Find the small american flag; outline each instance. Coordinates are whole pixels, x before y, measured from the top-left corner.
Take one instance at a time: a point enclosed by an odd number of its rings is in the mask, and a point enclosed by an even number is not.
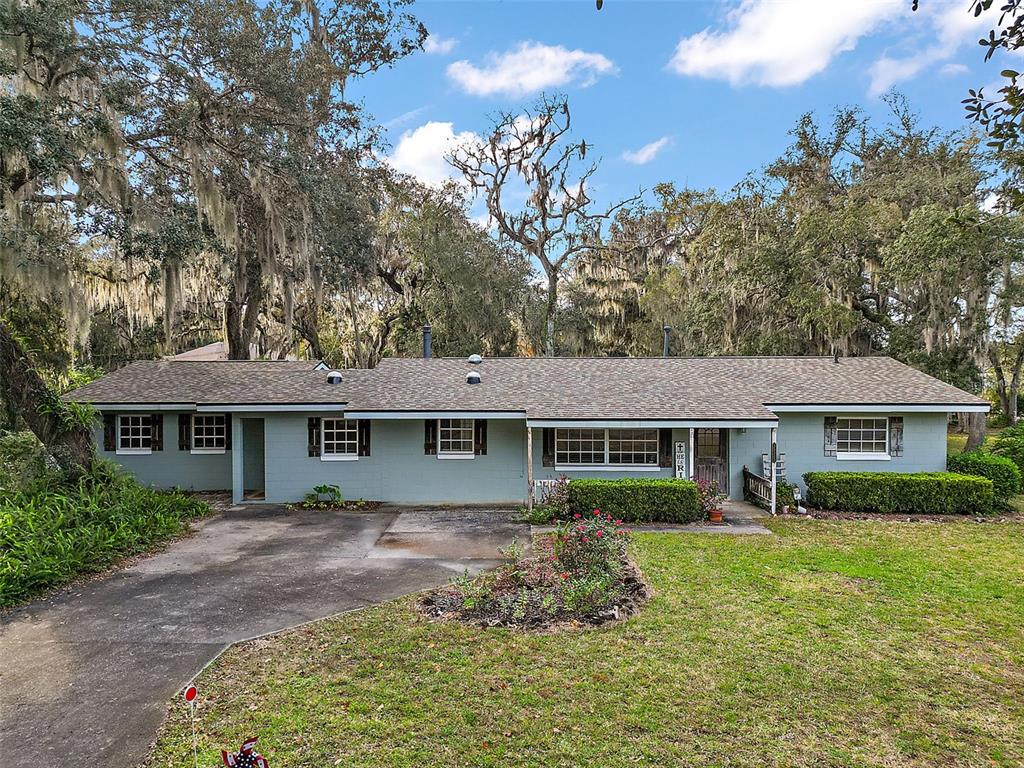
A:
[[[238,753],[232,753],[222,750],[222,759],[225,765],[231,768],[269,768],[269,762],[262,756],[254,751],[255,745],[257,738],[253,737],[244,741]]]

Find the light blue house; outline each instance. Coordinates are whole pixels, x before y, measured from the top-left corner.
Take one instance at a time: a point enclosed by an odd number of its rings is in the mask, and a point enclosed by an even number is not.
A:
[[[683,477],[714,480],[733,498],[742,498],[745,490],[770,488],[773,475],[797,482],[810,470],[937,471],[945,469],[947,414],[989,410],[987,402],[889,358],[775,357],[654,358],[472,358],[385,359],[375,370],[331,371],[317,362],[151,360],[132,364],[67,395],[69,399],[93,403],[103,416],[95,435],[100,454],[122,464],[146,484],[197,490],[230,489],[235,501],[292,502],[322,483],[340,486],[346,498],[422,504],[526,503],[558,477]]]

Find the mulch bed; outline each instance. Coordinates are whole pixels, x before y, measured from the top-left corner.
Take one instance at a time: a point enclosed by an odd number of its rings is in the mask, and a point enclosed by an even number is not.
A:
[[[543,611],[542,602],[551,591],[540,588],[529,590],[529,599],[523,619],[512,621],[503,615],[486,610],[464,610],[464,597],[455,585],[449,585],[432,590],[416,602],[419,612],[434,620],[457,621],[477,627],[501,627],[531,631],[541,631],[601,625],[626,619],[638,614],[653,594],[651,588],[644,580],[642,573],[630,560],[626,565],[618,585],[618,595],[613,602],[594,612],[583,614],[572,614],[564,612],[551,616]]]
[[[789,513],[776,515],[781,518],[831,520],[870,520],[892,522],[926,522],[951,523],[968,521],[982,523],[1009,522],[1024,522],[1024,515],[1017,512],[1004,512],[988,515],[924,514],[878,513],[851,512],[832,510],[809,509],[806,514]]]

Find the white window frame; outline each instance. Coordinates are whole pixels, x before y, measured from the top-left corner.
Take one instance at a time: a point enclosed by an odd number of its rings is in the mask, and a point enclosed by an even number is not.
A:
[[[610,432],[614,429],[619,432],[621,428],[597,428],[583,427],[579,428],[565,427],[557,427],[555,431],[555,469],[570,471],[604,471],[657,472],[661,470],[659,463],[659,445],[657,436],[655,440],[654,459],[653,463],[633,464],[610,464]],[[603,463],[587,464],[581,464],[559,463],[558,458],[560,452],[559,447],[559,434],[570,429],[586,429],[594,431],[603,431],[604,459]],[[657,429],[640,428],[636,429],[628,428],[620,431],[653,431],[657,434]]]
[[[446,418],[437,420],[437,458],[443,460],[475,459],[475,420],[462,418]],[[451,450],[442,450],[443,435],[445,430],[452,431],[456,429],[462,431],[469,429],[469,448],[457,451]],[[444,427],[442,422],[462,422],[462,426],[456,427],[450,426]],[[459,438],[460,442],[465,443],[465,438]]]
[[[117,418],[116,455],[148,455],[152,454],[153,427],[151,414],[119,414]],[[134,429],[132,421],[138,421],[140,433],[139,438],[140,440],[147,436],[142,430],[148,431],[149,447],[122,447],[122,425],[123,421],[128,421],[128,429]]]
[[[217,455],[226,453],[227,437],[227,430],[231,428],[230,421],[226,414],[192,414],[191,419],[190,442],[190,453],[194,455]],[[196,426],[197,419],[202,421],[211,420],[215,422],[210,426],[203,426],[204,432],[209,429],[217,430],[216,420],[219,416],[223,421],[222,428],[224,433],[220,437],[220,446],[209,446],[197,447],[196,442],[197,431]],[[214,434],[213,439],[217,439],[218,435]]]
[[[890,425],[888,416],[880,417],[876,415],[862,416],[848,414],[836,417],[836,459],[840,461],[890,461]],[[884,421],[885,447],[883,452],[873,451],[844,451],[840,449],[842,426],[842,422],[849,422],[853,420],[866,421]],[[845,429],[850,430],[849,425]]]
[[[322,417],[320,425],[320,461],[354,461],[358,460],[359,441],[358,420],[350,419],[343,417]],[[335,440],[331,442],[337,445],[352,446],[352,451],[335,452],[327,453],[327,446],[328,442],[326,436],[328,422],[341,422],[343,426],[331,428],[333,432],[353,433],[353,439]]]

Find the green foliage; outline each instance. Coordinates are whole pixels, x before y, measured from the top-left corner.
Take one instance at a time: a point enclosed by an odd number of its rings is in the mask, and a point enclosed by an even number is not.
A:
[[[620,479],[616,480],[574,479],[569,482],[569,509],[572,514],[588,515],[598,508],[618,519],[631,523],[661,522],[672,523],[689,523],[703,519],[698,504],[698,492],[696,484],[690,480],[659,478],[655,479]]]
[[[992,481],[995,501],[1001,505],[1005,505],[1011,497],[1019,493],[1021,486],[1021,471],[1014,461],[1009,458],[976,450],[949,456],[946,467],[950,472],[987,478]]]
[[[1008,427],[986,442],[985,449],[996,456],[1001,456],[1009,459],[1015,463],[1024,476],[1024,422],[1012,427]]]
[[[467,574],[452,581],[451,585],[427,596],[420,605],[435,616],[454,614],[464,619],[492,626],[541,627],[563,621],[584,621],[597,623],[620,615],[619,608],[629,614],[647,597],[646,587],[630,572],[626,555],[630,534],[621,521],[596,509],[585,515],[577,514],[561,525],[552,536],[537,538],[532,555],[524,556],[524,549],[514,540],[509,547],[499,550],[504,562],[494,571],[472,579]]]
[[[845,472],[809,472],[803,476],[808,488],[808,501],[811,506],[819,509],[855,512],[872,512],[914,514],[986,514],[992,511],[994,499],[993,482],[987,478],[968,476],[950,472],[932,473]]]
[[[92,475],[71,486],[54,486],[19,492],[0,492],[0,606],[11,605],[40,590],[67,582],[78,575],[102,569],[120,558],[146,550],[156,543],[185,530],[187,521],[208,513],[206,504],[177,492],[161,492],[146,488],[109,466],[100,464]]]
[[[60,482],[62,475],[58,468],[48,465],[46,450],[33,433],[26,431],[0,434],[0,493],[26,491]]]

